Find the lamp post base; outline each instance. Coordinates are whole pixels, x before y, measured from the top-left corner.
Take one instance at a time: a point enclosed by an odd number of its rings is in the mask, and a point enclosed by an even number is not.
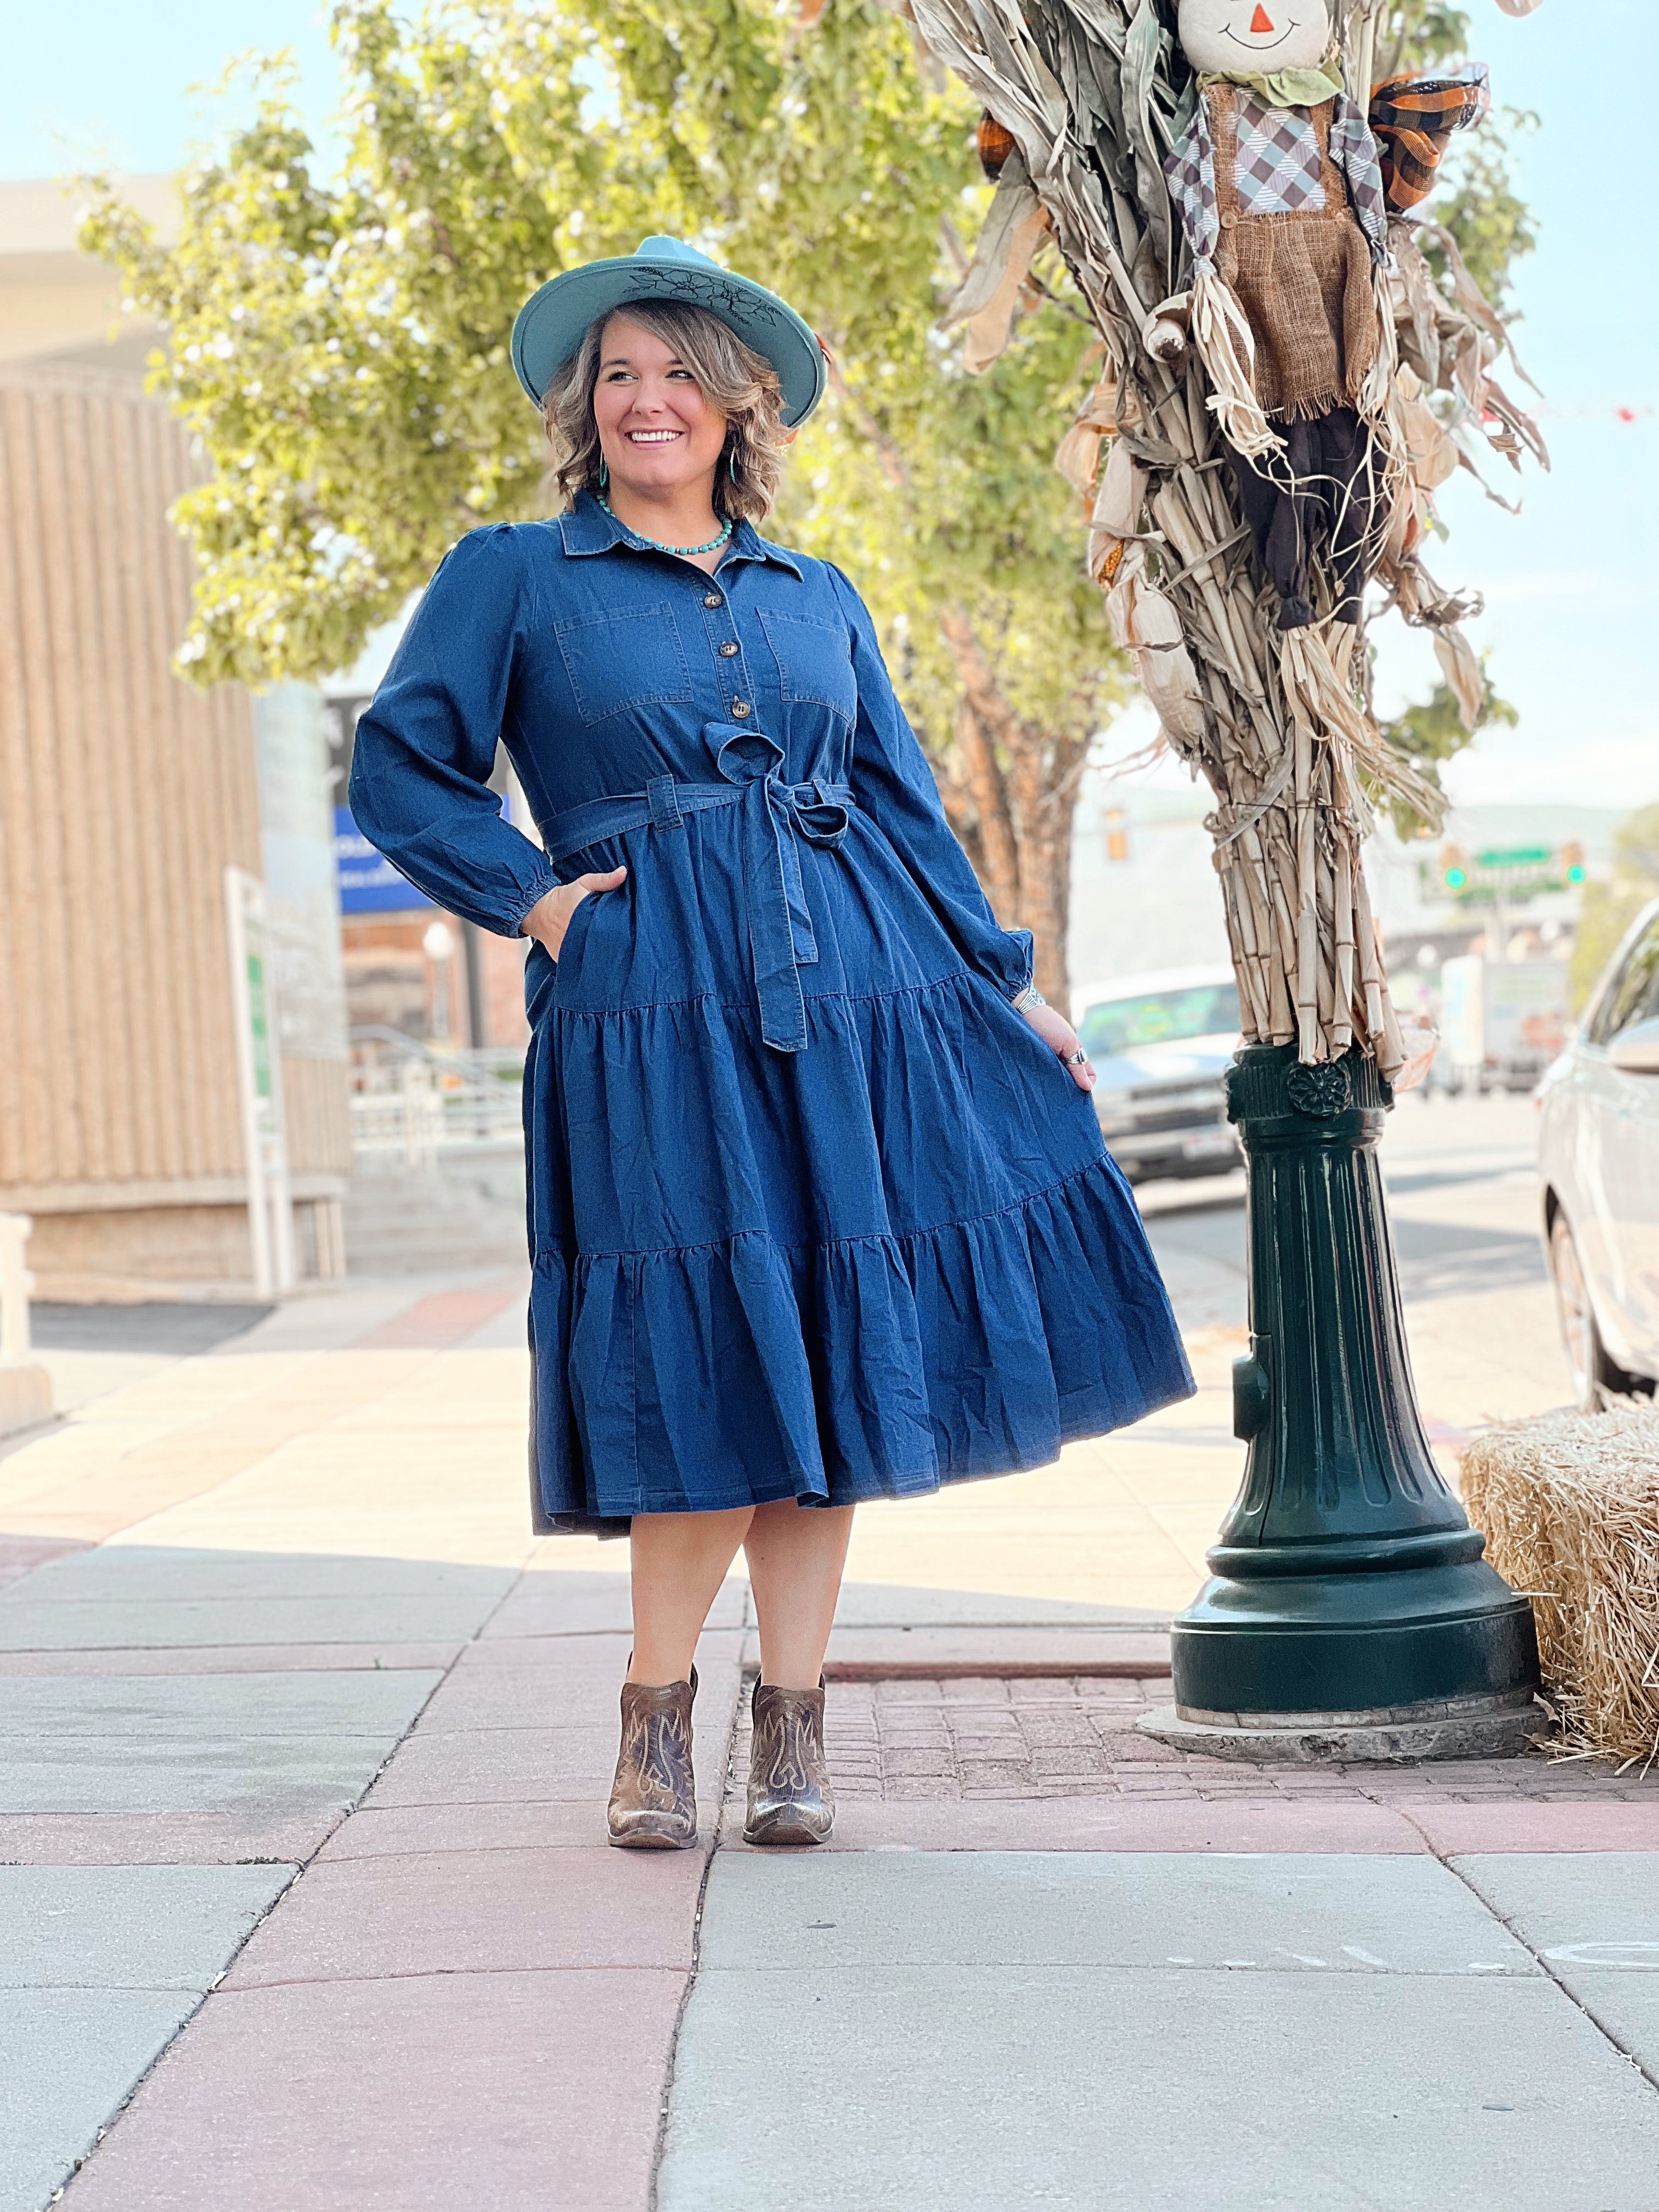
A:
[[[1484,1542],[1433,1460],[1416,1407],[1376,1149],[1392,1096],[1372,1061],[1355,1051],[1321,1066],[1299,1065],[1291,1047],[1244,1046],[1229,1073],[1229,1108],[1247,1154],[1251,1275],[1251,1352],[1235,1366],[1235,1432],[1249,1445],[1241,1491],[1206,1558],[1212,1577],[1170,1629],[1174,1708],[1150,1731],[1217,1756],[1301,1760],[1490,1756],[1523,1748],[1534,1729],[1539,1657],[1531,1606],[1483,1560]]]
[[[1404,1764],[1427,1761],[1510,1757],[1523,1752],[1543,1730],[1545,1717],[1530,1691],[1522,1690],[1365,1711],[1294,1713],[1216,1712],[1172,1705],[1152,1709],[1137,1721],[1138,1730],[1175,1748],[1251,1764],[1317,1765],[1335,1763]]]

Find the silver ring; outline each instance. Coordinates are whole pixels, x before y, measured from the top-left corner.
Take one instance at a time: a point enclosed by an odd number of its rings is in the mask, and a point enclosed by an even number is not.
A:
[[[1074,1054],[1064,1057],[1063,1064],[1073,1068],[1087,1065],[1088,1054],[1080,1048]]]

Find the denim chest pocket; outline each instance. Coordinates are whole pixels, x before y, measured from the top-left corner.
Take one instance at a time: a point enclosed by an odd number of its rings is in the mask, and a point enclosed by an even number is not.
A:
[[[857,720],[857,684],[851,661],[852,637],[844,623],[781,614],[762,608],[757,615],[777,666],[782,699],[787,702],[805,702],[827,707],[852,724]]]
[[[653,704],[689,702],[693,696],[690,670],[671,603],[665,601],[620,611],[574,618],[555,623],[555,635],[580,714],[591,725],[624,710]]]

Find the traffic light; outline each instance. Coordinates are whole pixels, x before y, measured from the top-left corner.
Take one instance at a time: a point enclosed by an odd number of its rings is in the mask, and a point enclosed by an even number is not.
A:
[[[1440,862],[1443,884],[1447,890],[1455,892],[1461,891],[1468,887],[1468,877],[1467,857],[1460,845],[1449,843],[1441,849]]]
[[[1567,883],[1575,885],[1582,884],[1588,879],[1584,848],[1579,841],[1572,840],[1565,842],[1559,848],[1559,858],[1564,867]]]

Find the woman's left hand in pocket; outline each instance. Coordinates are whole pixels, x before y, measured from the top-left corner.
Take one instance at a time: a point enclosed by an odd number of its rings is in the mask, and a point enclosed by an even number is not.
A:
[[[1094,1087],[1097,1073],[1082,1051],[1075,1029],[1052,1006],[1046,1004],[1023,1009],[1024,1018],[1060,1060],[1079,1088],[1087,1092]]]
[[[556,963],[569,924],[578,906],[588,896],[617,888],[626,878],[627,870],[620,866],[607,872],[585,873],[550,890],[526,916],[520,927],[520,934],[532,938],[543,946]]]

